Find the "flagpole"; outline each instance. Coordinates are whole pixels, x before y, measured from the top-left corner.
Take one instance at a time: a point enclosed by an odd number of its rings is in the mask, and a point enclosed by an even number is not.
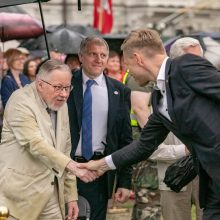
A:
[[[98,28],[100,32],[102,32],[103,20],[103,10],[104,12],[103,4],[103,0],[100,0],[99,11],[99,15]]]

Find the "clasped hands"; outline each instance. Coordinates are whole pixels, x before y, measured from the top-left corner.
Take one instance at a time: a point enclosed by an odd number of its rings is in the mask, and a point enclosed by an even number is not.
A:
[[[110,170],[110,169],[106,163],[104,157],[103,159],[97,160],[96,161],[92,160],[86,163],[78,163],[72,160],[68,163],[67,167],[68,171],[69,171],[86,183],[94,181],[96,179],[102,175],[107,171]]]

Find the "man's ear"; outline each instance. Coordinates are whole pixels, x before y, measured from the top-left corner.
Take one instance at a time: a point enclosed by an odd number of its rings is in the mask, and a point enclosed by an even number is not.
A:
[[[37,79],[36,82],[37,87],[39,91],[42,91],[43,87],[43,82],[41,80]]]
[[[82,57],[81,53],[78,53],[78,55],[80,63],[82,63]]]
[[[143,60],[143,56],[139,53],[136,52],[133,54],[136,61],[140,66],[143,66],[144,64]]]

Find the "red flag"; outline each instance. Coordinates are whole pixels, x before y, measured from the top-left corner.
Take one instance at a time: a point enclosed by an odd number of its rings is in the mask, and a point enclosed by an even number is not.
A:
[[[93,24],[94,28],[100,29],[99,30],[100,32],[104,34],[110,33],[113,25],[112,5],[112,0],[94,0],[94,22]]]

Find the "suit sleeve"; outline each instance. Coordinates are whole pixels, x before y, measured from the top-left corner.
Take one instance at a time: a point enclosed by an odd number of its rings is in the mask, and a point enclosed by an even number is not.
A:
[[[78,199],[77,195],[77,191],[76,176],[69,172],[65,172],[64,175],[64,195],[65,203],[67,203],[71,201],[76,200]],[[71,144],[70,131],[69,124],[67,123],[67,128],[66,134],[67,132],[67,137],[66,146],[64,154],[65,154],[68,158],[71,150]],[[66,114],[67,120],[67,122],[69,121],[68,116],[68,114]]]
[[[177,70],[188,85],[193,90],[197,93],[205,96],[215,101],[220,102],[220,72],[207,60],[201,57],[191,54],[187,54],[176,60],[179,60],[178,64],[178,68]]]
[[[147,123],[143,129],[141,133],[141,138],[137,141],[135,141],[123,148],[118,151],[117,151],[112,154],[112,158],[114,163],[117,168],[123,167],[137,163],[143,160],[145,160],[156,150],[160,143],[162,143],[166,137],[168,135],[169,131],[162,123],[158,117],[154,114],[152,114],[149,118]]]
[[[132,130],[130,122],[130,111],[131,105],[130,98],[131,90],[126,87],[124,87],[124,114],[123,112],[124,117],[123,119],[121,132],[119,140],[119,147],[122,148],[127,145],[131,143],[133,139],[132,138]],[[131,166],[127,166],[126,168],[119,169],[118,174],[118,187],[130,189],[131,187],[132,168]]]
[[[1,97],[3,106],[5,109],[6,104],[8,100],[11,95],[16,89],[12,82],[12,79],[8,76],[7,75],[2,79],[1,88]]]

